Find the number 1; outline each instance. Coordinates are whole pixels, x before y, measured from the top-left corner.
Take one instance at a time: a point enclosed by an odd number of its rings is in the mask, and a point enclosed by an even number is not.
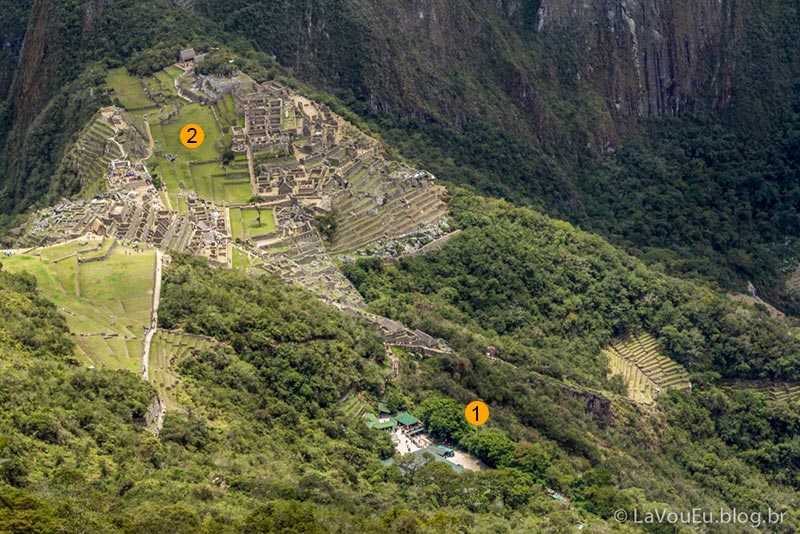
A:
[[[479,420],[479,406],[475,406],[473,410],[472,410],[475,414],[475,419],[477,423]]]

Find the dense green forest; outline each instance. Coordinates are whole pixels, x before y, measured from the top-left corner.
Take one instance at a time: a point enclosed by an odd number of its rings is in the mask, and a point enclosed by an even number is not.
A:
[[[160,325],[215,337],[220,342],[177,361],[184,408],[168,412],[159,440],[146,431],[141,420],[156,392],[131,373],[82,368],[75,363],[63,320],[53,306],[37,297],[33,277],[0,273],[5,317],[2,329],[3,405],[0,434],[5,436],[2,495],[11,508],[0,506],[0,531],[48,532],[56,524],[89,532],[287,532],[569,532],[577,522],[590,523],[593,533],[610,530],[615,509],[666,503],[675,508],[734,506],[747,510],[795,509],[798,459],[793,437],[800,423],[793,409],[751,392],[721,389],[714,384],[718,375],[794,377],[798,350],[784,328],[751,308],[736,308],[714,292],[660,275],[599,239],[534,212],[460,192],[453,200],[456,222],[464,231],[440,252],[387,265],[366,258],[346,269],[376,309],[442,336],[457,350],[457,355],[420,359],[410,354],[401,357],[400,379],[386,383],[389,371],[380,337],[372,327],[335,312],[300,290],[290,289],[271,279],[211,268],[204,260],[177,257],[165,273]],[[668,353],[690,366],[695,384],[693,392],[666,394],[656,410],[643,410],[607,392],[612,404],[587,412],[587,400],[607,387],[596,350],[614,333],[637,326],[659,332]],[[379,461],[393,454],[388,436],[344,415],[337,400],[356,389],[368,398],[418,413],[435,437],[455,442],[496,469],[459,475],[437,462],[423,465],[405,457],[388,466]],[[492,405],[492,422],[478,431],[464,423],[463,405],[476,397]],[[798,518],[790,514],[777,532],[794,532]],[[553,500],[544,488],[552,488],[569,498],[567,505]],[[500,360],[489,360],[483,354],[488,343],[496,345]]]
[[[568,375],[588,385],[601,386],[605,363],[593,358],[613,336],[640,328],[658,334],[668,355],[686,366],[692,372],[704,377],[800,379],[799,342],[786,326],[770,320],[765,313],[755,313],[706,287],[663,275],[592,234],[576,231],[570,224],[548,218],[529,208],[517,208],[506,202],[479,197],[458,189],[450,202],[454,224],[464,230],[441,251],[387,265],[376,259],[361,259],[343,269],[376,312],[412,324],[457,343],[477,334],[483,343],[499,345],[505,361],[527,365],[558,378]]]
[[[484,124],[466,127],[456,134],[441,126],[417,120],[398,120],[378,117],[353,100],[348,104],[366,116],[372,130],[378,132],[397,152],[452,184],[470,184],[485,194],[503,197],[518,205],[530,205],[543,212],[598,233],[649,262],[664,264],[671,273],[712,280],[731,292],[743,292],[748,279],[754,282],[773,303],[789,312],[797,312],[797,298],[786,294],[784,279],[797,263],[799,230],[797,209],[800,191],[800,88],[796,90],[794,111],[770,135],[755,137],[744,128],[734,127],[721,118],[704,115],[642,121],[643,136],[624,142],[614,153],[596,157],[585,151],[554,147],[551,153],[529,146],[507,132]]]

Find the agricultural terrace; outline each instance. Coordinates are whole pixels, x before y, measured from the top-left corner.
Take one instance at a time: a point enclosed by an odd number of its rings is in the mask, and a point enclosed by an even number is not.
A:
[[[154,101],[150,99],[145,91],[141,80],[129,74],[125,68],[109,69],[107,79],[107,85],[114,89],[113,98],[119,100],[123,107],[129,110],[132,109],[155,105]]]
[[[140,364],[143,328],[149,321],[155,254],[151,251],[140,252],[117,245],[108,260],[79,263],[77,257],[86,258],[108,251],[111,246],[110,240],[85,239],[43,249],[36,249],[26,254],[3,258],[3,268],[11,272],[28,272],[36,277],[43,296],[54,303],[65,315],[77,346],[76,355],[87,364],[114,369],[125,369],[138,372]]]
[[[690,389],[691,385],[687,371],[681,365],[662,354],[659,349],[657,340],[647,333],[642,333],[637,335],[625,335],[615,340],[602,352],[609,358],[609,376],[619,375],[624,379],[628,387],[628,397],[638,402],[651,403],[660,391],[670,388],[679,389]]]
[[[245,204],[252,196],[252,192],[247,169],[242,170],[223,168],[218,161],[193,165],[189,168],[195,192],[200,196],[218,203]]]
[[[173,162],[160,155],[155,157],[155,161],[158,165],[159,173],[168,189],[172,207],[178,207],[177,194],[182,190],[194,190],[198,195],[214,201],[215,187],[211,174],[224,173],[217,162],[220,155],[216,147],[222,144],[223,135],[216,123],[211,108],[192,103],[181,106],[177,114],[166,123],[161,123],[155,116],[149,121],[155,145],[155,151],[177,156]],[[179,131],[188,123],[198,124],[204,131],[205,139],[202,145],[195,149],[188,149],[180,142]],[[219,200],[223,200],[227,193],[224,188],[226,182],[223,176],[218,186]],[[199,169],[192,168],[200,162]],[[230,193],[234,198],[238,198],[234,193]]]
[[[154,335],[151,346],[149,374],[150,383],[158,390],[160,397],[169,411],[179,408],[181,404],[188,405],[188,397],[180,389],[180,377],[176,370],[176,366],[181,359],[194,351],[198,351],[208,346],[211,342],[207,339],[200,336],[196,336],[169,331],[160,330]]]

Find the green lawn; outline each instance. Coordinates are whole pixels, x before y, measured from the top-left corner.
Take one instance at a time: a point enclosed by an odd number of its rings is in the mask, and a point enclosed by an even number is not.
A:
[[[258,223],[258,211],[254,209],[246,209],[234,208],[230,210],[231,226],[231,232],[233,239],[238,238],[244,240],[248,238],[258,237],[275,232],[275,225],[274,216],[272,210],[261,210],[261,224]]]
[[[173,204],[173,208],[174,208],[180,213],[188,213],[188,204],[186,198],[182,196],[177,198],[177,204]]]
[[[147,96],[141,82],[138,78],[130,75],[125,68],[112,69],[108,71],[107,85],[115,90],[114,98],[117,98],[126,109],[136,108],[155,104]]]
[[[164,182],[167,187],[168,194],[174,210],[178,208],[178,199],[177,194],[182,190],[181,181],[185,187],[192,187],[192,182],[183,175],[179,177],[178,170],[178,165],[167,160],[159,156],[155,156],[154,160],[158,163],[157,172]],[[152,159],[148,161],[154,161]]]
[[[250,260],[248,254],[235,247],[233,249],[233,260],[232,264],[234,269],[249,269],[251,266]]]
[[[102,242],[99,250],[91,252],[84,253],[79,256],[84,259],[96,257],[100,257],[106,254],[111,247],[115,241],[115,239],[109,238],[103,238]]]
[[[127,116],[128,116],[135,130],[147,141],[147,136],[143,118],[144,114],[152,112],[154,110],[143,110],[135,112],[127,112]]]
[[[173,78],[173,79],[178,77],[183,74],[182,70],[176,67],[172,66],[165,68],[164,70],[169,76]]]
[[[222,200],[221,195],[218,199],[215,190],[213,174],[220,174],[222,171],[218,162],[216,162],[199,165],[193,165],[189,168],[192,178],[192,187],[198,195],[206,199],[218,202]],[[221,182],[222,178],[216,179]]]
[[[283,106],[281,115],[282,127],[284,129],[294,129],[297,127],[296,123],[295,112],[294,108],[291,104]],[[288,117],[286,116],[288,111]]]
[[[160,146],[164,152],[178,154],[177,164],[184,164],[189,161],[205,161],[218,159],[219,155],[214,144],[222,138],[222,134],[219,130],[213,116],[211,108],[193,103],[181,106],[177,122],[163,126],[156,123],[151,124],[151,129],[156,140],[160,141]],[[198,124],[203,130],[205,137],[203,144],[199,148],[187,149],[180,141],[179,134],[181,129],[188,123]]]
[[[108,260],[81,264],[81,295],[89,300],[119,316],[129,316],[137,319],[133,327],[137,327],[148,322],[154,261],[154,252],[135,252],[117,249]]]
[[[238,180],[234,182],[227,181],[222,183],[223,196],[227,202],[236,204],[247,203],[252,196],[252,189],[249,181],[245,182],[241,182]]]
[[[163,90],[161,86],[160,81],[152,77],[146,77],[142,79],[142,80],[147,87],[151,92],[151,93],[155,95],[162,92]]]
[[[217,162],[189,166],[192,177],[192,186],[197,194],[202,197],[218,203],[240,204],[247,203],[252,196],[252,191],[250,186],[249,177],[240,177],[235,175],[240,174],[244,171],[240,169],[231,173],[235,177],[227,178],[221,175],[228,174],[229,170],[221,168]]]
[[[177,89],[175,88],[174,81],[174,77],[162,70],[153,74],[160,84],[161,90],[165,96],[169,95],[176,96],[178,95]]]
[[[107,261],[78,264],[75,256],[55,263],[45,258],[59,258],[74,252],[79,246],[74,243],[41,250],[42,257],[19,255],[3,259],[3,268],[11,272],[28,272],[37,278],[42,296],[53,302],[65,316],[70,330],[75,334],[118,334],[115,338],[104,339],[100,336],[75,336],[77,344],[76,354],[86,362],[101,367],[139,371],[140,350],[144,324],[149,323],[149,315],[155,252],[136,253],[118,246]],[[80,273],[81,296],[77,296],[78,269]],[[95,246],[96,240],[82,248]]]

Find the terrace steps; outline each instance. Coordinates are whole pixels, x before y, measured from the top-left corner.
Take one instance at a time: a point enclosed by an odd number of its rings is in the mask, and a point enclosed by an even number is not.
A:
[[[660,353],[657,340],[647,333],[642,333],[635,335],[627,334],[613,341],[603,352],[609,358],[609,376],[621,375],[628,385],[628,396],[637,402],[651,403],[660,391],[672,388],[677,389],[690,389],[691,385],[688,374],[682,366]]]

